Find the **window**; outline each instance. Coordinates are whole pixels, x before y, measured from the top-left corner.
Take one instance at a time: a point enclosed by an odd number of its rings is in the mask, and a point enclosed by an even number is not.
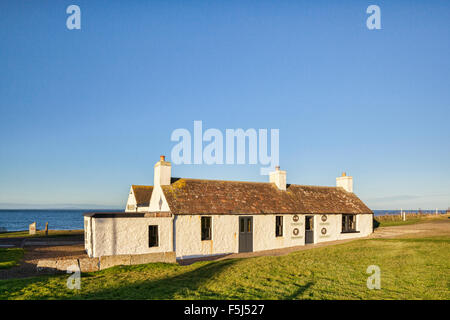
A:
[[[159,246],[158,239],[158,226],[156,225],[153,225],[149,226],[149,247],[155,247]]]
[[[348,232],[356,232],[356,217],[355,215],[351,215],[345,214],[343,215],[342,216],[342,231],[343,233]]]
[[[276,237],[282,237],[283,235],[283,217],[281,216],[276,216]]]
[[[201,217],[201,240],[211,240],[211,217]]]
[[[308,231],[313,231],[314,229],[314,217],[312,216],[306,216],[305,219],[305,230]]]
[[[135,208],[135,205],[130,204],[132,205],[127,205],[127,210],[132,211],[133,210],[134,212]]]

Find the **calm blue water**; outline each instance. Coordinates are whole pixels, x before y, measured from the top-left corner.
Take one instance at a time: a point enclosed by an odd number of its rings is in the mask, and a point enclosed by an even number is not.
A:
[[[28,225],[36,221],[37,229],[45,229],[45,223],[49,222],[49,229],[56,230],[64,230],[83,229],[83,214],[87,212],[103,212],[112,211],[116,212],[120,210],[62,210],[55,209],[46,210],[0,210],[0,231],[13,231],[28,230]]]
[[[45,228],[45,223],[49,222],[49,229],[56,230],[64,230],[83,229],[83,213],[90,212],[101,212],[114,211],[116,212],[120,210],[60,210],[56,209],[48,210],[0,210],[0,231],[14,231],[27,230],[30,223],[37,222],[37,228],[41,230]],[[400,215],[400,210],[374,210],[374,216],[390,214]],[[435,210],[422,210],[423,213],[435,213]],[[442,209],[439,213],[446,213]],[[408,209],[404,211],[408,213]],[[410,210],[413,211],[417,212],[417,210]]]

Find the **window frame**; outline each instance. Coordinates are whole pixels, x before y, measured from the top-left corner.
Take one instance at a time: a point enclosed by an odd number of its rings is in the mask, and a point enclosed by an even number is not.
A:
[[[210,216],[202,216],[201,219],[201,241],[207,241],[212,240],[212,217]],[[208,225],[206,225],[206,221],[208,221]]]
[[[149,225],[148,228],[148,244],[149,248],[158,247],[159,247],[159,229],[158,225]],[[155,240],[155,243],[152,244],[152,240]],[[157,230],[155,231],[157,232],[153,231],[152,233],[151,229]]]
[[[360,232],[356,230],[356,223],[357,215],[355,214],[342,214],[341,233],[355,233]],[[350,223],[350,218],[353,217],[353,228],[351,228]]]
[[[283,216],[275,216],[275,237],[283,237]]]

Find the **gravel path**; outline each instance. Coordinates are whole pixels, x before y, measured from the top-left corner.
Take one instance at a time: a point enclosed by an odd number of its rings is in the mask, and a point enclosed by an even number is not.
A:
[[[0,270],[0,279],[17,278],[36,276],[37,272],[36,267],[39,260],[46,259],[52,259],[56,258],[61,259],[82,258],[87,256],[84,250],[84,244],[83,235],[60,238],[36,238],[28,239],[12,238],[10,243],[16,244],[20,243],[19,247],[23,246],[25,250],[24,258],[20,265],[6,270]],[[6,238],[0,243],[4,245],[9,243]]]

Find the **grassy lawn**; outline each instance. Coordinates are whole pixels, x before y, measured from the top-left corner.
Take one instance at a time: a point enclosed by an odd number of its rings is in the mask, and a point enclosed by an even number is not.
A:
[[[30,235],[28,231],[24,231],[6,232],[0,233],[0,238],[29,238],[46,237],[45,234],[46,233],[42,230],[38,230],[35,235]],[[62,237],[78,235],[81,235],[85,232],[82,230],[49,230],[48,233],[48,238]]]
[[[155,264],[115,267],[95,273],[82,274],[81,283],[81,290],[70,290],[65,287],[69,275],[46,276],[24,279],[0,280],[0,299],[450,299],[450,237],[443,237],[407,239],[365,239],[337,245],[295,252],[285,256],[248,258],[196,263],[189,266],[184,266],[165,264]],[[381,290],[369,290],[366,286],[367,277],[366,270],[369,265],[378,265],[381,269]]]
[[[19,248],[0,248],[0,269],[8,269],[17,265],[23,257],[24,253],[24,250]]]
[[[446,220],[450,219],[450,215],[446,214],[436,215],[431,214],[431,215],[408,215],[405,221],[401,220],[400,216],[396,215],[397,216],[376,216],[375,219],[379,225],[373,224],[377,227],[381,227],[396,226],[416,224],[419,223],[430,222],[438,220]]]
[[[424,219],[416,218],[410,218],[411,219],[409,219],[405,221],[398,220],[400,221],[380,221],[380,223],[379,227],[400,226],[403,225],[409,225],[416,224],[422,222],[424,222]]]

